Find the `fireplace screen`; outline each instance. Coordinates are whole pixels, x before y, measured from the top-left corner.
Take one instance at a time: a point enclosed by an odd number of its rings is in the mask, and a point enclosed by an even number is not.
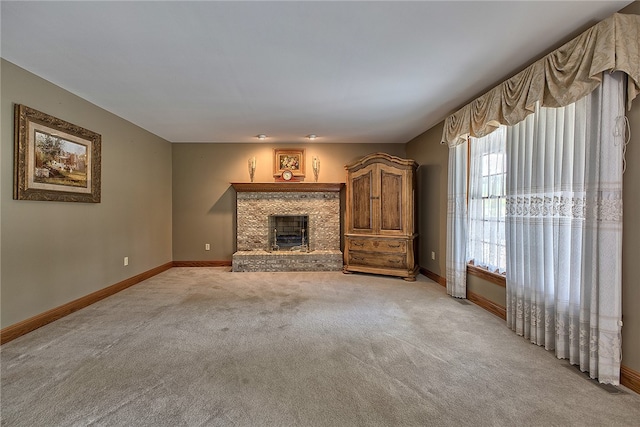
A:
[[[297,251],[308,252],[309,248],[308,233],[308,215],[269,215],[269,228],[270,232],[269,239],[269,245],[270,251]]]

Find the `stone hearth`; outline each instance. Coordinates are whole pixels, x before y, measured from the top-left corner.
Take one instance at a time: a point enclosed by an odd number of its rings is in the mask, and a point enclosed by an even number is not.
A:
[[[237,195],[237,250],[232,259],[233,271],[341,271],[343,266],[343,257],[340,248],[340,191],[344,184],[308,183],[232,183]],[[308,234],[309,252],[287,250],[271,251],[269,235],[269,218],[273,215],[308,215]]]

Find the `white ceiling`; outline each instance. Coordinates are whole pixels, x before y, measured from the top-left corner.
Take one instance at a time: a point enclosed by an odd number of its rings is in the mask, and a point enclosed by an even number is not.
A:
[[[14,63],[172,142],[256,142],[256,134],[269,134],[268,142],[302,142],[309,133],[319,134],[318,142],[404,143],[428,129],[484,91],[504,80],[562,41],[629,4],[632,1],[523,1],[305,2],[130,1],[126,2],[16,2],[1,0],[1,57]]]

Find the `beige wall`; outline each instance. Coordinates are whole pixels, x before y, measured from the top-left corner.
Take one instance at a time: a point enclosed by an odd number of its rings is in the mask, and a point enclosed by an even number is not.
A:
[[[1,68],[1,125],[0,142],[1,182],[0,234],[2,251],[1,266],[1,326],[6,327],[165,263],[171,261],[171,147],[168,142],[2,59]],[[13,170],[13,103],[23,104],[98,133],[102,135],[102,202],[98,204],[26,201],[12,200]],[[129,256],[130,266],[123,267],[123,256]]]
[[[624,187],[623,202],[624,206],[623,273],[623,365],[640,372],[640,292],[637,279],[640,275],[640,265],[637,261],[640,250],[640,175],[640,98],[635,100],[632,109],[627,115],[631,125],[631,139],[627,151],[627,168],[624,178]],[[420,246],[420,265],[444,278],[445,274],[446,229],[448,149],[440,144],[443,122],[410,141],[407,145],[407,156],[416,159],[420,165],[419,172],[420,228],[421,237]],[[506,306],[505,289],[476,277],[468,276],[468,289],[502,306]],[[626,13],[640,14],[640,2],[636,2],[622,11]],[[430,252],[436,247],[441,255],[435,262],[430,259]]]
[[[417,175],[419,230],[419,265],[424,268],[442,277],[446,276],[445,258],[446,244],[446,220],[447,192],[448,150],[446,146],[439,143],[442,135],[443,121],[429,130],[415,138],[407,144],[407,156],[417,161],[419,165]],[[435,260],[432,259],[432,252],[435,252]]]
[[[310,165],[313,156],[319,157],[321,164],[319,182],[345,182],[345,165],[367,154],[380,151],[405,158],[405,144],[325,144],[317,143],[295,144],[257,143],[253,144],[173,144],[173,260],[180,261],[230,260],[235,248],[235,193],[229,182],[249,182],[247,159],[256,156],[257,165],[254,182],[273,182],[273,148],[302,148],[306,149],[307,175],[304,181],[314,181]],[[211,251],[204,251],[206,242],[211,244]]]

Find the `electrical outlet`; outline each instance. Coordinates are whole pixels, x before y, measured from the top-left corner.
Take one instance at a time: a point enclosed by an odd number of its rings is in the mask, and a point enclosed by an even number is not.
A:
[[[124,266],[128,266],[129,264],[129,259],[128,257],[124,257]]]
[[[210,250],[210,244],[208,243],[206,244],[205,245],[205,250],[208,251]]]
[[[434,260],[436,259],[436,255],[435,251],[432,251],[431,254],[431,259]]]

